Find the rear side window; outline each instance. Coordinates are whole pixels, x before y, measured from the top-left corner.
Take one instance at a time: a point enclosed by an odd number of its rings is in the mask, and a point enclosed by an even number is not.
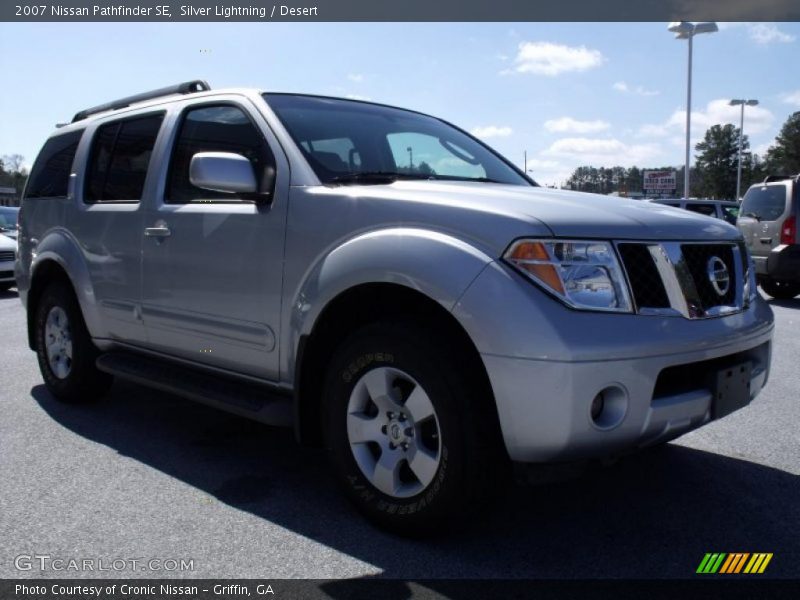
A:
[[[110,123],[98,128],[92,146],[85,196],[86,202],[138,202],[141,198],[153,148],[164,116],[164,113]]]
[[[274,158],[262,134],[240,108],[229,105],[195,107],[187,111],[181,124],[171,161],[166,196],[167,203],[185,203],[199,201],[239,201],[247,199],[233,193],[213,191],[198,188],[191,183],[189,174],[192,157],[199,152],[224,152],[238,154],[248,159],[252,165],[260,192],[271,191],[261,189],[265,174],[275,168]]]
[[[760,221],[774,221],[780,218],[785,211],[788,194],[788,187],[784,185],[772,185],[751,188],[746,194],[742,202],[740,216],[756,218]]]
[[[716,209],[714,205],[708,204],[702,204],[686,203],[686,210],[709,216],[716,216]]]
[[[66,197],[70,172],[74,158],[83,130],[79,130],[63,134],[49,139],[45,144],[34,165],[26,189],[25,198]]]

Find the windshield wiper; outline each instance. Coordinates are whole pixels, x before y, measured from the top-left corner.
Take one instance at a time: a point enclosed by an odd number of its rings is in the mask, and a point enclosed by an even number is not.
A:
[[[365,171],[363,172],[354,172],[336,176],[330,179],[330,183],[373,183],[377,184],[384,183],[391,183],[400,179],[407,180],[427,180],[458,181],[492,183],[503,183],[496,180],[485,177],[465,177],[417,173],[407,173],[388,171]]]
[[[362,172],[354,172],[336,176],[329,180],[333,183],[390,183],[400,179],[407,179],[424,180],[436,178],[435,176],[424,174],[403,173],[390,171],[366,171]]]
[[[743,214],[743,216],[753,218],[757,221],[760,222],[762,218],[758,215],[752,212],[747,212]]]

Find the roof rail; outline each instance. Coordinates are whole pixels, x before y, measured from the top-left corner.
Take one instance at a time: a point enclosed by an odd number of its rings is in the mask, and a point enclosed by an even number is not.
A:
[[[72,120],[73,123],[84,119],[92,115],[103,112],[127,107],[132,104],[169,95],[178,94],[187,94],[210,90],[211,89],[208,83],[202,80],[194,80],[134,95],[109,102],[90,108],[81,111],[75,114]]]

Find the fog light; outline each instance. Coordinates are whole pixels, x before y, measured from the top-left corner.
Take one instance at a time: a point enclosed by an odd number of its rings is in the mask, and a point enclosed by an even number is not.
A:
[[[606,431],[613,429],[621,424],[624,419],[628,409],[628,391],[619,384],[612,384],[600,390],[593,398],[589,406],[590,422],[595,428]]]
[[[591,404],[591,416],[592,420],[596,421],[599,417],[604,409],[605,401],[604,396],[602,392],[599,392],[594,398]]]

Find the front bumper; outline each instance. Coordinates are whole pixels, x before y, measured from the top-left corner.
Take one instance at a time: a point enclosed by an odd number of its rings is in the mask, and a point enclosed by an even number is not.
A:
[[[750,399],[755,398],[767,381],[770,366],[773,319],[771,309],[760,298],[744,312],[720,318],[698,320],[670,317],[592,313],[569,310],[531,285],[521,282],[497,263],[486,268],[455,307],[454,312],[478,346],[492,386],[505,445],[512,460],[523,462],[553,462],[612,456],[669,440],[712,420],[712,393],[708,378],[724,368],[750,362]],[[603,391],[614,418],[598,422],[592,418],[592,400]]]
[[[6,283],[15,281],[14,272],[14,260],[8,261],[0,261],[0,283]]]

